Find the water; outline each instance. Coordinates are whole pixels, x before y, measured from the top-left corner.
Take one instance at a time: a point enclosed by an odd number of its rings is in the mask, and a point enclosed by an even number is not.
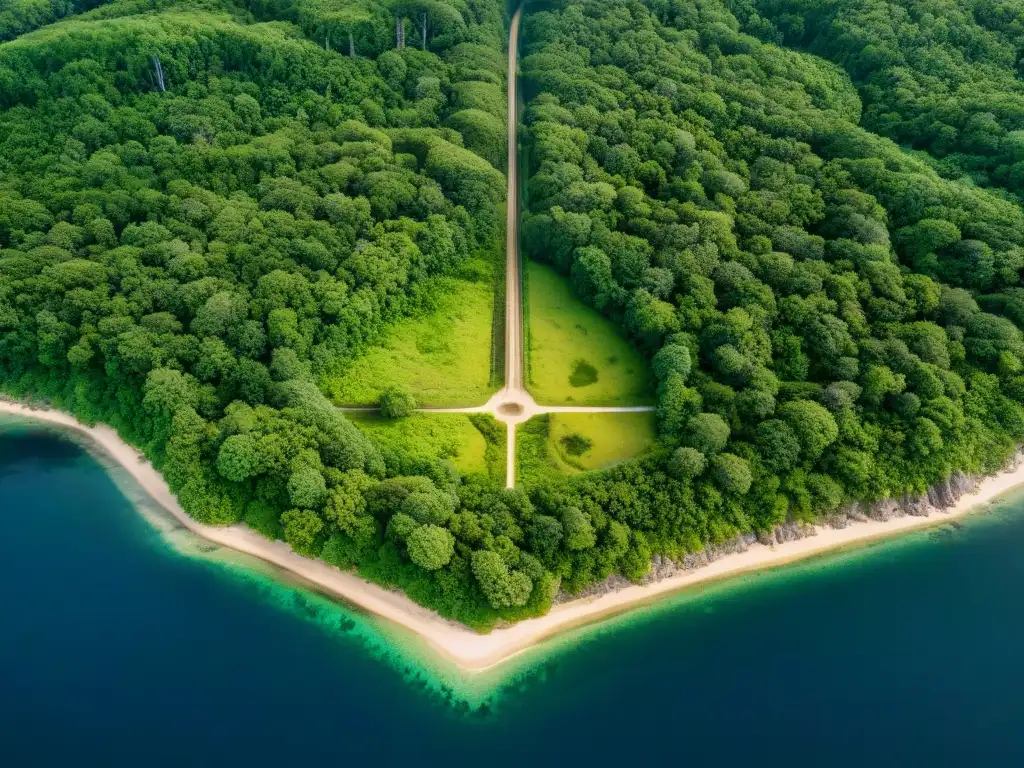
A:
[[[1024,497],[1012,499],[990,514],[975,516],[961,529],[945,527],[864,550],[693,592],[600,629],[579,632],[529,657],[512,678],[465,686],[423,655],[407,637],[215,552],[206,557],[180,532],[156,529],[124,494],[133,488],[66,438],[17,428],[0,434],[0,766],[341,765],[490,765],[795,765],[1020,764],[1024,759],[1024,557]],[[442,684],[454,686],[459,694],[446,697]]]

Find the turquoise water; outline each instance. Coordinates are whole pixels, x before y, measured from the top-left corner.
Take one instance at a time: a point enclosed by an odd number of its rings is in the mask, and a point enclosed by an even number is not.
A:
[[[205,547],[150,513],[129,481],[103,466],[67,437],[34,429],[7,429],[0,440],[0,765],[90,766],[315,765],[637,765],[641,764],[796,765],[1020,764],[1024,758],[1024,498],[1017,497],[957,528],[950,525],[864,550],[694,591],[598,628],[578,631],[494,676],[466,681],[425,654],[414,639],[281,580],[247,560]]]

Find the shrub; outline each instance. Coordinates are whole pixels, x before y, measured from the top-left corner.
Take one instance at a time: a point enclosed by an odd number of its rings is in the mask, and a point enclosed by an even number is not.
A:
[[[445,529],[435,525],[424,525],[414,529],[409,535],[406,542],[410,558],[417,565],[427,570],[438,570],[449,563],[454,553],[454,538],[450,532]]]
[[[381,414],[387,418],[404,418],[414,411],[416,407],[415,399],[407,390],[393,385],[382,392],[379,399]]]

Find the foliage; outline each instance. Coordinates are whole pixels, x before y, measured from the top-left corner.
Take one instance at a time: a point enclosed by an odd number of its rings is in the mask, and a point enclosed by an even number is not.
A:
[[[515,570],[511,571],[498,553],[491,551],[481,550],[473,553],[472,562],[473,573],[488,601],[495,608],[506,608],[524,605],[529,598],[532,586],[529,578],[525,573]]]
[[[72,14],[82,13],[102,4],[104,0],[4,0],[0,5],[0,42],[13,39],[24,33]]]
[[[688,421],[683,439],[692,447],[706,456],[716,453],[724,449],[729,439],[730,429],[727,423],[718,414],[705,412],[697,414]]]
[[[416,402],[411,393],[401,387],[391,386],[384,389],[381,394],[378,403],[382,415],[386,418],[394,419],[407,417],[416,409]]]
[[[707,464],[706,456],[692,447],[681,447],[674,450],[668,465],[668,471],[675,477],[682,480],[693,480],[703,472]]]
[[[448,530],[436,525],[423,525],[415,528],[408,535],[406,539],[409,557],[415,564],[427,570],[434,571],[444,567],[450,562],[454,552],[454,538]]]
[[[577,432],[571,432],[561,437],[559,441],[567,453],[575,457],[579,457],[586,453],[592,448],[593,444],[591,439]]]
[[[1002,187],[1019,196],[1024,189],[1024,155],[1019,121],[1024,113],[1024,89],[1020,81],[1019,63],[1022,51],[1020,18],[1024,8],[1018,0],[996,3],[989,0],[958,0],[954,2],[874,0],[812,0],[730,0],[729,4],[748,31],[765,40],[800,47],[838,64],[851,77],[863,102],[862,122],[867,128],[907,146],[926,150],[937,160],[931,164],[949,178],[969,177],[978,184]]]
[[[675,557],[750,530],[765,532],[787,519],[814,520],[848,502],[920,493],[952,472],[993,470],[1024,437],[1020,273],[1024,265],[1024,217],[1016,200],[963,178],[1015,191],[1012,173],[1019,36],[1011,11],[974,1],[898,3],[887,0],[811,3],[800,0],[728,0],[735,16],[720,1],[555,0],[533,9],[525,18],[523,59],[529,207],[522,222],[523,250],[567,278],[575,295],[616,324],[649,359],[657,381],[660,445],[634,461],[565,478],[547,451],[554,415],[521,427],[519,476],[534,503],[533,551],[571,592],[615,573],[642,578],[652,552]],[[592,547],[566,532],[579,518],[586,514],[595,533]],[[868,128],[936,154],[907,151],[859,126],[863,114]],[[538,334],[530,269],[531,337]],[[779,41],[806,47],[818,56],[785,49]],[[565,366],[582,356],[574,350],[560,355]]]

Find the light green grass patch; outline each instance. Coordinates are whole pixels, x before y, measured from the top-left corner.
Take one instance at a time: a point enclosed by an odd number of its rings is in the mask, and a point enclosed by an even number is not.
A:
[[[378,413],[346,412],[346,416],[371,438],[386,454],[398,454],[414,461],[418,459],[447,459],[463,474],[486,473],[498,479],[504,479],[506,447],[504,426],[487,415],[416,413],[402,419],[388,419]],[[480,422],[480,427],[474,424],[475,420]]]
[[[490,281],[473,282],[461,279],[450,279],[440,292],[436,308],[424,315],[400,320],[389,329],[380,345],[372,347],[363,355],[350,363],[343,374],[329,377],[321,383],[326,394],[339,405],[375,405],[382,391],[389,386],[400,386],[410,390],[420,407],[457,407],[478,405],[487,401],[492,393],[491,378],[491,334],[494,294]]]
[[[654,414],[649,412],[633,413],[563,414],[550,414],[534,417],[517,430],[517,481],[527,485],[553,475],[578,474],[585,471],[604,469],[639,456],[654,446],[656,441],[656,424]]]
[[[602,469],[633,458],[647,451],[656,442],[656,422],[654,412],[633,413],[551,414],[548,441],[549,451],[563,470],[570,473],[582,471]]]
[[[585,304],[572,293],[568,282],[549,267],[528,260],[526,264],[528,341],[528,390],[539,403],[553,405],[640,405],[653,403],[653,379],[648,365],[642,354],[620,333],[613,323]]]

